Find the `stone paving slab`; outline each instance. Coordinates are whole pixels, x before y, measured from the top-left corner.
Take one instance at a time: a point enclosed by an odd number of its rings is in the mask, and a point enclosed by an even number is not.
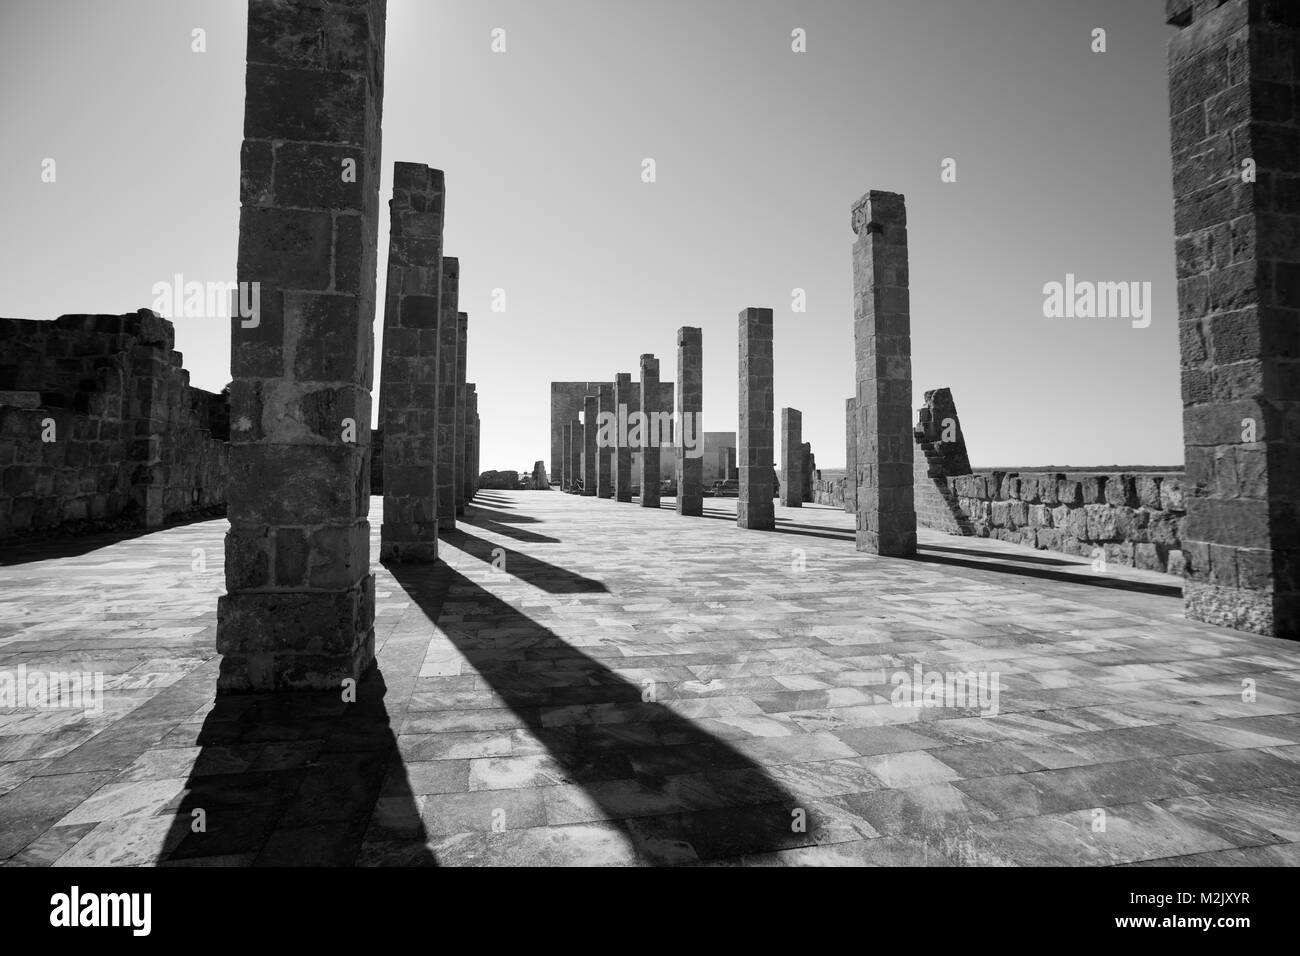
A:
[[[1185,621],[1178,579],[1127,568],[1094,573],[1087,560],[922,531],[917,559],[885,558],[855,551],[853,516],[826,507],[776,508],[776,531],[737,529],[734,499],[704,499],[704,517],[680,517],[671,498],[656,509],[553,492],[483,492],[440,546],[441,565],[376,567],[378,669],[359,685],[354,704],[333,693],[215,697],[215,600],[223,590],[223,521],[198,522],[135,537],[103,536],[9,548],[0,559],[0,674],[84,671],[102,676],[102,708],[0,708],[0,859],[10,866],[89,865],[1297,865],[1300,852],[1300,645]],[[897,692],[932,673],[997,679],[996,713],[991,696],[899,707]],[[378,554],[379,498],[370,517]]]

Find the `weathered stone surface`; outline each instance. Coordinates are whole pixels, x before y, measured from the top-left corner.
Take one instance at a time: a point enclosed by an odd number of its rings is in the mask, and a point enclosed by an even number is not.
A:
[[[584,439],[583,422],[579,419],[575,419],[566,428],[568,455],[566,473],[568,480],[568,491],[572,493],[580,493],[583,478],[582,467],[582,459]]]
[[[616,439],[618,443],[613,457],[614,483],[614,495],[617,501],[629,503],[632,499],[632,450],[626,440],[625,425],[619,424]],[[621,423],[625,423],[627,418],[638,406],[630,373],[616,373],[613,389],[615,406]]]
[[[598,410],[598,396],[586,396],[584,403],[583,432],[584,439],[582,456],[583,474],[583,495],[592,496],[597,495],[598,471],[597,456]]]
[[[1209,623],[1300,640],[1300,540],[1300,429],[1300,354],[1295,333],[1300,320],[1300,212],[1295,184],[1300,173],[1300,137],[1297,133],[1295,103],[1300,90],[1300,21],[1294,4],[1240,0],[1183,2],[1169,3],[1169,21],[1179,27],[1169,45],[1170,100],[1186,478],[1180,488],[1161,488],[1161,499],[1185,495],[1187,516],[1182,544],[1186,559],[1185,607],[1188,617]]]
[[[445,204],[444,172],[420,164],[397,162],[394,168],[393,196],[390,202],[390,233],[380,390],[380,418],[384,435],[384,474],[391,477],[408,470],[414,479],[410,487],[401,487],[391,479],[384,489],[386,519],[381,527],[381,561],[427,562],[437,560],[437,433],[439,386],[438,322],[442,284],[442,234]],[[390,510],[406,520],[387,521]],[[389,509],[387,501],[400,499],[400,507]]]
[[[677,514],[685,516],[701,516],[703,511],[704,437],[702,415],[702,329],[694,327],[681,327],[677,333],[677,359],[676,406],[678,429],[674,442]],[[684,444],[687,440],[695,443],[695,450],[689,453]]]
[[[739,411],[738,448],[739,494],[737,514],[737,526],[759,530],[769,530],[775,527],[774,486],[773,314],[771,309],[747,308],[739,314]]]
[[[846,425],[846,475],[844,480],[843,507],[845,511],[857,515],[857,448],[858,444],[857,431],[857,418],[856,397],[846,399],[845,421]]]
[[[612,382],[566,382],[552,381],[550,387],[550,440],[551,456],[550,473],[556,477],[562,472],[562,458],[564,453],[561,447],[561,435],[563,425],[582,415],[587,395],[599,395],[601,386],[612,388]]]
[[[289,577],[251,591],[240,574],[233,575],[218,606],[217,647],[224,649],[218,691],[337,689],[344,678],[359,678],[374,660],[373,580],[368,567],[369,455],[385,9],[384,0],[340,0],[327,6],[285,2],[266,18],[267,4],[252,4],[249,21],[238,272],[240,283],[259,283],[261,311],[255,316],[232,316],[232,373],[236,388],[265,402],[258,427],[232,430],[229,548],[239,554],[251,537],[286,542],[289,554],[273,556],[269,566]],[[343,420],[328,434],[318,414],[310,428],[296,411],[324,389],[351,395],[352,442]],[[331,36],[330,54],[305,69],[279,45],[287,24],[295,36]],[[302,540],[310,529],[307,567],[328,569],[317,587],[303,584]],[[356,182],[337,181],[342,159],[355,160]],[[309,170],[331,168],[336,182],[315,184]],[[348,17],[350,28],[341,34],[332,27],[341,12]]]
[[[644,436],[640,451],[640,507],[656,508],[660,507],[660,467],[662,431],[660,425],[661,417],[667,410],[661,407],[659,360],[652,354],[647,353],[640,356],[641,393],[644,428]]]
[[[598,497],[606,499],[614,498],[613,463],[615,444],[608,440],[597,443],[597,472],[596,481]],[[617,421],[618,412],[614,400],[614,389],[612,384],[601,383],[598,387],[598,414],[604,421]]]
[[[438,337],[438,411],[436,433],[437,477],[437,518],[439,529],[454,530],[456,525],[456,423],[458,415],[458,378],[460,374],[460,327],[458,319],[459,263],[457,258],[443,256],[437,329]]]
[[[916,550],[916,516],[914,507],[911,393],[910,322],[906,213],[902,195],[871,190],[852,206],[851,224],[857,238],[853,247],[855,356],[857,383],[857,447],[858,550],[893,556],[912,556]]]
[[[791,408],[782,408],[781,413],[781,439],[782,443],[780,501],[784,507],[801,507],[803,502],[803,482],[802,415],[799,410]]]
[[[455,429],[456,427],[454,476],[455,482],[455,515],[462,516],[468,496],[465,481],[466,441],[468,433],[467,420],[467,404],[466,371],[468,318],[466,313],[460,311],[457,315],[457,330],[458,334],[457,351],[457,376]]]

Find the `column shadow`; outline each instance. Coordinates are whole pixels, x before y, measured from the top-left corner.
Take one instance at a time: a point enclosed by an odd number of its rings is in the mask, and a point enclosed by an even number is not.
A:
[[[442,563],[436,567],[404,565],[391,569],[399,585],[432,624],[446,604],[456,607],[456,625],[445,628],[447,636],[501,701],[548,750],[555,786],[568,785],[564,797],[548,787],[546,824],[597,823],[616,828],[629,841],[641,863],[671,865],[812,845],[825,837],[825,822],[805,800],[792,795],[758,763],[661,702],[644,700],[644,687],[620,675],[450,567]],[[803,813],[807,826],[796,832],[791,820]]]
[[[341,692],[298,692],[275,694],[218,695],[194,741],[200,748],[157,861],[174,865],[232,861],[260,866],[347,866],[356,864],[381,794],[385,799],[385,825],[412,837],[400,863],[413,866],[437,865],[436,857],[427,847],[420,811],[401,759],[385,701],[387,686],[377,665],[358,683],[355,703],[344,703]]]
[[[1149,582],[1128,580],[1094,573],[1080,565],[1081,571],[1073,573],[1014,563],[1019,558],[1007,559],[1000,555],[989,555],[987,560],[972,560],[952,557],[945,555],[924,553],[927,546],[921,545],[921,550],[909,560],[989,572],[1009,574],[1057,582],[1170,597],[1181,597],[1183,593],[1181,585],[1167,585]]]
[[[454,530],[441,532],[440,538],[470,555],[489,564],[500,558],[505,572],[552,593],[580,593],[607,592],[606,586],[602,583],[518,551],[510,551],[498,554],[500,546],[465,531],[463,522]]]

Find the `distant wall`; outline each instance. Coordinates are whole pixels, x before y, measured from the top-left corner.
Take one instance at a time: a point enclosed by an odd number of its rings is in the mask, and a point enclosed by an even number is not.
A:
[[[191,387],[179,353],[174,350],[173,324],[147,310],[123,315],[65,315],[51,322],[0,318],[0,540],[35,532],[74,532],[113,527],[159,527],[168,519],[219,512],[225,504],[230,409],[226,397]]]
[[[1091,556],[1100,548],[1109,563],[1181,575],[1185,564],[1181,542],[1185,516],[1181,474],[1096,474],[1070,480],[1064,473],[1025,474],[992,471],[953,478],[952,484],[961,513],[969,520],[973,534],[1076,555]]]

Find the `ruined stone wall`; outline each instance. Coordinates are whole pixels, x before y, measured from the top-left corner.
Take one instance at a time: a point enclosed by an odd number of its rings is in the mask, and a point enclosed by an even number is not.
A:
[[[961,512],[969,521],[973,534],[1073,555],[1092,556],[1097,548],[1103,549],[1108,563],[1182,575],[1184,566],[1182,546],[1185,517],[1182,475],[1089,474],[1072,479],[1061,473],[1024,474],[994,471],[952,478],[952,484]]]
[[[174,350],[173,324],[147,310],[124,315],[65,315],[51,322],[0,318],[0,540],[34,532],[75,532],[115,527],[158,527],[168,519],[215,512],[225,505],[230,411],[226,397],[191,387],[179,353]]]

